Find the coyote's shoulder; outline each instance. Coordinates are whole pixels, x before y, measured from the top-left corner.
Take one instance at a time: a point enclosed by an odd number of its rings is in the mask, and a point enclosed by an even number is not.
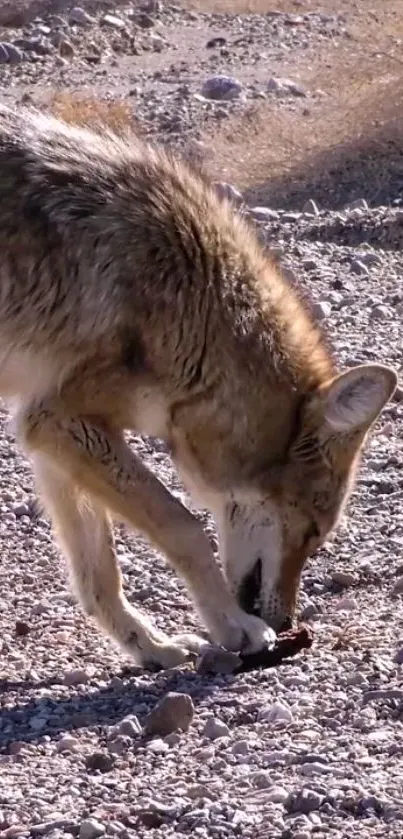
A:
[[[215,391],[234,421],[233,407],[241,394],[255,418],[265,409],[272,390],[276,394],[277,417],[282,416],[282,434],[298,398],[332,376],[333,364],[320,331],[296,293],[261,248],[251,227],[234,212],[227,202],[219,200],[206,177],[166,151],[142,143],[134,134],[118,138],[104,129],[103,134],[68,125],[41,113],[21,110],[18,114],[3,107],[0,111],[0,236],[3,258],[2,312],[15,341],[58,354],[72,353],[82,358],[92,352],[119,357],[137,373],[163,381],[165,394],[176,405],[195,398],[205,390],[212,397]],[[27,298],[22,312],[16,298]]]

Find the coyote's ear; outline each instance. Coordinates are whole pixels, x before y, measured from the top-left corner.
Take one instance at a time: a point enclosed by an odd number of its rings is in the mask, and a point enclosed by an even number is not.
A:
[[[390,368],[382,365],[368,364],[355,367],[350,369],[336,377],[324,388],[324,420],[331,430],[341,433],[346,433],[360,429],[367,431],[377,418],[383,407],[392,396],[397,384],[397,374]]]

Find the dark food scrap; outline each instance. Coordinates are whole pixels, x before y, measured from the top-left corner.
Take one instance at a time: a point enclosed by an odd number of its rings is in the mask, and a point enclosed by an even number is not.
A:
[[[278,634],[274,647],[270,649],[266,648],[258,652],[247,655],[240,654],[241,665],[235,672],[245,672],[257,669],[263,669],[279,665],[285,659],[294,656],[302,650],[311,648],[313,641],[313,631],[307,626],[303,624],[291,629]]]
[[[264,649],[256,653],[247,655],[228,651],[221,647],[208,646],[199,658],[196,665],[197,672],[201,675],[234,674],[276,666],[286,659],[295,655],[303,649],[307,649],[311,647],[313,640],[313,634],[310,628],[304,625],[293,628],[288,628],[278,634],[274,647]]]

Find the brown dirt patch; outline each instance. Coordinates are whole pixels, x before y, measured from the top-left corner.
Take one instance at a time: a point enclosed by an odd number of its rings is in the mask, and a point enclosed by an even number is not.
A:
[[[214,151],[213,174],[231,181],[247,191],[248,200],[258,203],[269,203],[274,206],[298,205],[308,197],[315,197],[329,206],[337,206],[356,197],[365,197],[371,202],[397,197],[403,187],[403,162],[402,158],[403,122],[401,118],[403,93],[403,63],[400,46],[403,30],[403,6],[402,2],[372,3],[370,10],[366,0],[344,7],[354,13],[353,23],[347,24],[350,38],[317,52],[314,62],[304,64],[300,53],[298,63],[298,81],[306,86],[307,90],[320,89],[321,97],[294,111],[279,108],[277,101],[268,100],[252,107],[246,115],[228,121],[217,131],[210,133],[208,140]],[[305,2],[300,5],[300,11],[313,10],[313,5]],[[221,9],[231,5],[223,0],[215,5]],[[207,0],[198,0],[197,5],[201,8]],[[286,4],[280,4],[275,6],[281,10]]]

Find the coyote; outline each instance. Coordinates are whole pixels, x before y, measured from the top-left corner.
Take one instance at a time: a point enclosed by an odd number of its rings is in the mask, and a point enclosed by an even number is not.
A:
[[[176,666],[204,648],[207,639],[192,634],[167,637],[126,599],[114,550],[112,522],[120,519],[147,536],[185,580],[212,643],[248,653],[274,643],[276,632],[293,617],[301,572],[307,557],[319,547],[335,526],[352,486],[360,453],[369,430],[396,387],[395,371],[374,363],[338,372],[321,332],[303,303],[261,246],[253,229],[215,192],[207,177],[166,151],[143,143],[135,136],[116,137],[106,129],[77,128],[36,110],[0,108],[0,199],[1,284],[0,394],[12,411],[15,436],[31,460],[38,492],[51,518],[55,534],[69,562],[73,582],[84,611],[141,665]],[[125,441],[128,429],[166,440],[175,465],[197,503],[212,512],[218,533],[222,570],[199,521],[145,466]]]

